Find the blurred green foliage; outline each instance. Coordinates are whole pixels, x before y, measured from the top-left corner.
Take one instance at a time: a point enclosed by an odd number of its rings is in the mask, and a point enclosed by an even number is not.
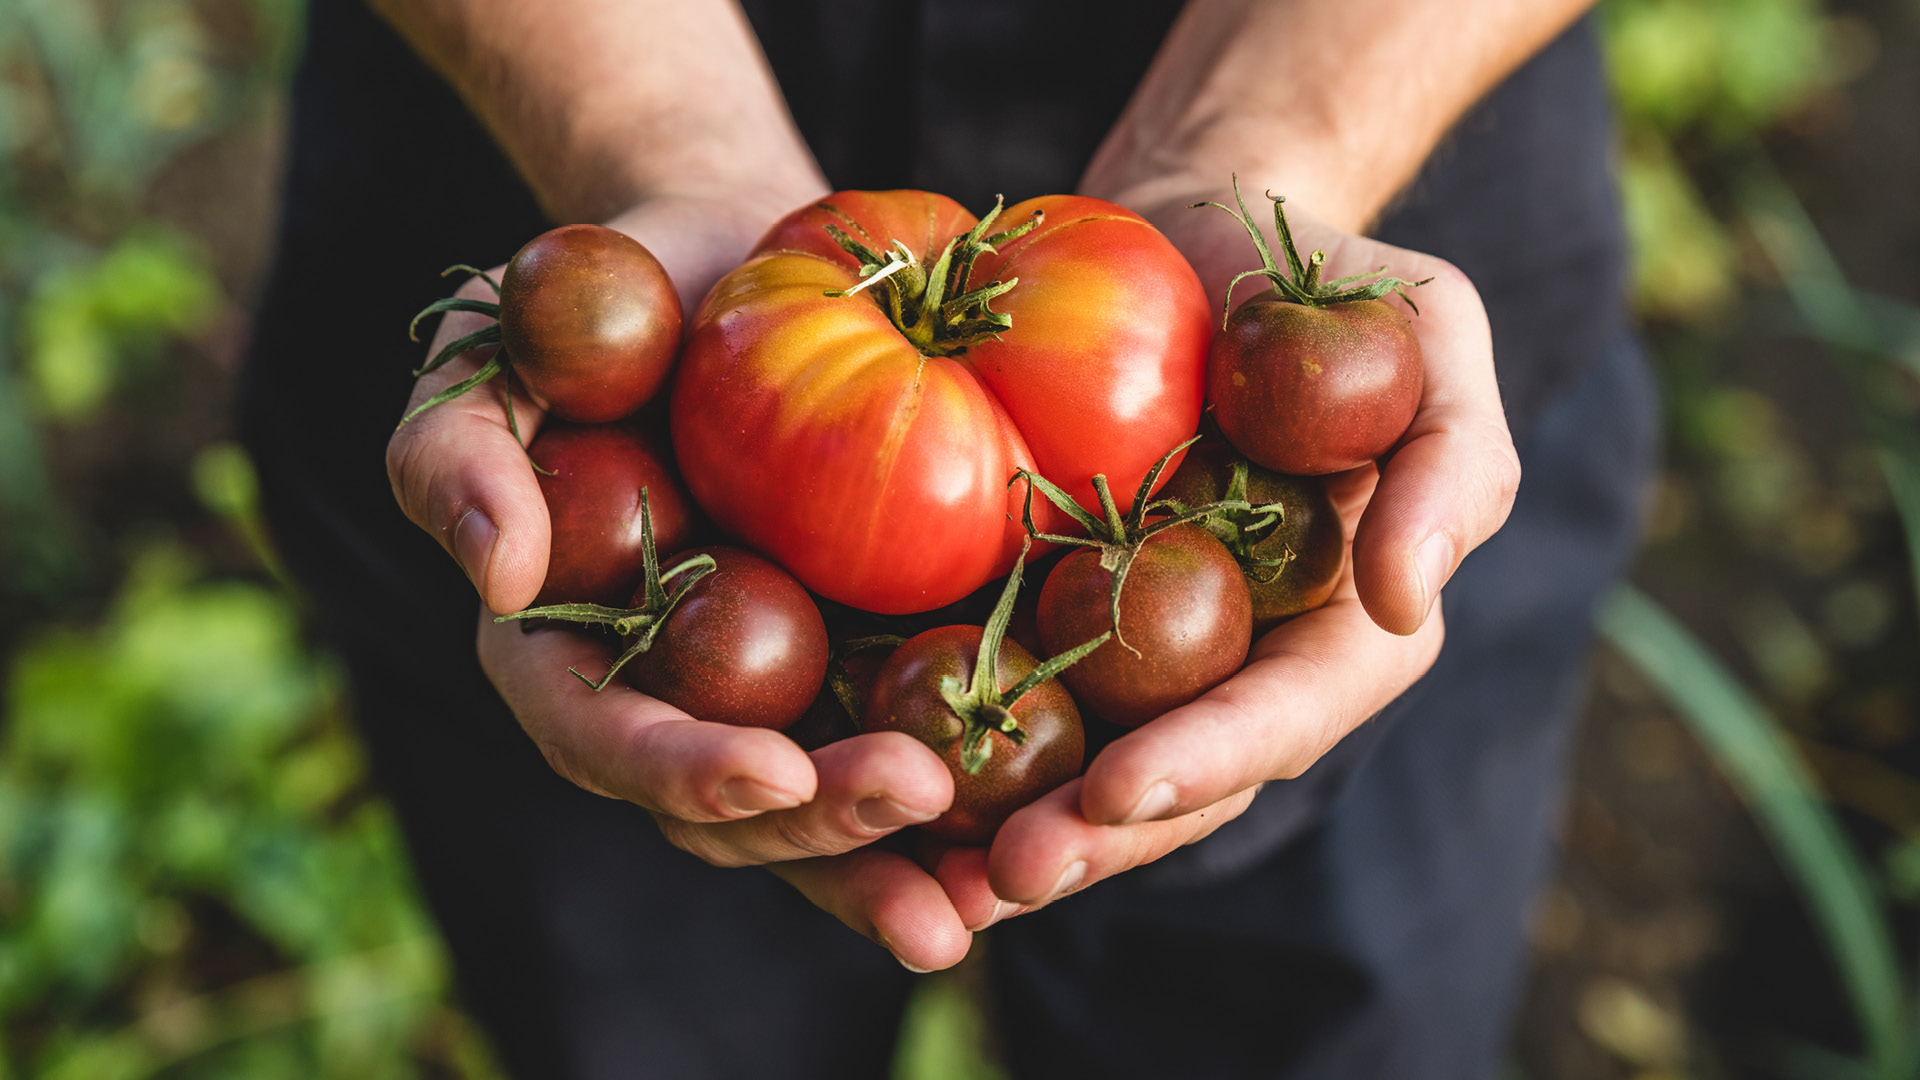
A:
[[[217,313],[222,294],[204,256],[187,237],[172,231],[148,228],[128,233],[93,261],[59,267],[38,277],[23,312],[24,359],[29,381],[43,414],[55,422],[84,418],[99,409],[129,361],[153,355],[165,342],[204,333]]]
[[[1817,0],[1608,0],[1600,7],[1611,81],[1624,128],[1620,179],[1635,258],[1635,299],[1644,312],[1662,318],[1697,321],[1721,314],[1737,293],[1735,248],[1725,223],[1708,205],[1698,169],[1714,153],[1746,144],[1855,72],[1860,45],[1850,23],[1835,21]]]
[[[0,1014],[15,1074],[103,1078],[146,1075],[163,1065],[192,1060],[188,1075],[400,1076],[411,1052],[447,1053],[424,1043],[450,1039],[437,1004],[447,989],[445,963],[412,893],[395,825],[382,804],[369,798],[334,671],[303,642],[293,605],[272,589],[241,581],[206,580],[180,547],[162,542],[143,550],[102,624],[46,633],[16,656],[9,684],[0,801]],[[294,975],[250,988],[219,985],[222,950],[248,949]],[[253,1036],[242,1049],[227,1042],[238,1028]],[[240,927],[211,938],[205,924]]]
[[[204,242],[154,211],[151,186],[185,151],[261,119],[280,93],[298,42],[299,0],[12,0],[0,4],[0,548],[6,596],[43,620],[5,633],[5,730],[0,732],[0,1075],[82,1078],[495,1076],[484,1042],[453,1007],[445,952],[418,902],[392,813],[369,792],[336,671],[302,634],[298,601],[281,585],[257,510],[257,485],[244,452],[217,440],[179,463],[178,494],[198,497],[201,521],[161,517],[167,494],[135,491],[151,508],[103,538],[90,535],[76,494],[99,481],[56,451],[74,438],[127,426],[116,411],[132,389],[176,383],[183,350],[197,348],[235,312]],[[216,522],[243,544],[216,559],[181,540],[183,526],[205,541]]]
[[[152,180],[183,150],[231,128],[268,102],[290,67],[303,7],[297,0],[230,0],[202,5],[183,0],[12,0],[0,5],[0,560],[13,567],[0,594],[45,609],[91,581],[73,514],[56,496],[41,424],[78,425],[96,418],[118,388],[161,365],[145,364],[170,343],[205,337],[230,305],[199,242],[151,214],[146,201]]]
[[[1873,65],[1877,31],[1857,6],[1844,15],[1811,0],[1606,0],[1601,10],[1623,129],[1621,179],[1635,255],[1634,293],[1662,371],[1673,448],[1652,517],[1657,546],[1647,562],[1692,616],[1683,622],[1644,592],[1623,588],[1602,612],[1602,633],[1688,725],[1754,814],[1826,946],[1852,1010],[1859,1050],[1842,1054],[1777,1032],[1766,1070],[1787,1076],[1904,1078],[1920,1075],[1920,1032],[1913,966],[1899,947],[1888,900],[1920,901],[1920,787],[1887,761],[1913,734],[1912,619],[1891,580],[1920,585],[1920,434],[1913,378],[1920,370],[1920,308],[1853,288],[1774,161],[1780,146],[1814,142],[1849,110],[1844,91]],[[1810,351],[1829,393],[1794,396],[1761,389],[1757,352],[1793,354],[1796,336],[1826,347]],[[1660,1075],[1715,1074],[1730,1062],[1698,1037],[1686,1038]],[[1911,207],[1897,199],[1878,204],[1887,229],[1912,227]],[[1889,556],[1871,537],[1904,530],[1906,542]],[[1737,645],[1732,664],[1708,640]],[[1692,579],[1675,589],[1666,564]],[[1889,640],[1904,651],[1881,659]]]

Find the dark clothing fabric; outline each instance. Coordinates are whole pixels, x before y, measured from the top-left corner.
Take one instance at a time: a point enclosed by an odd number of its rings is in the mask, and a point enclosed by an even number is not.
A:
[[[1415,689],[1296,781],[1270,784],[1246,814],[1203,843],[992,932],[991,949],[1014,1066],[1022,1076],[1488,1077],[1522,958],[1520,915],[1546,864],[1550,820],[1595,600],[1632,548],[1634,493],[1650,462],[1652,401],[1619,302],[1622,246],[1608,170],[1608,116],[1592,34],[1584,24],[1547,48],[1463,121],[1378,231],[1383,238],[1450,258],[1479,284],[1492,320],[1500,377],[1528,477],[1508,528],[1468,560],[1446,592],[1448,641],[1438,666]],[[886,956],[761,871],[716,871],[666,846],[642,811],[580,792],[555,776],[483,680],[472,652],[474,599],[460,571],[392,505],[381,454],[420,355],[402,331],[410,314],[446,288],[435,272],[450,261],[496,262],[549,223],[456,97],[358,2],[314,0],[296,92],[283,233],[243,389],[241,419],[279,545],[347,661],[375,774],[398,807],[429,903],[448,935],[463,992],[517,1076],[853,1077],[882,1075],[908,977]],[[924,185],[972,205],[1070,189],[1131,91],[1180,5],[1169,0],[1115,0],[1087,20],[1085,5],[1013,0],[750,0],[746,5],[803,130],[836,186]]]

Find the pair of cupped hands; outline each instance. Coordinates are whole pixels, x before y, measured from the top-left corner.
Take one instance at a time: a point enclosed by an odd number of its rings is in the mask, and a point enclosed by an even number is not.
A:
[[[1520,473],[1499,398],[1487,317],[1471,282],[1444,261],[1319,224],[1289,202],[1289,219],[1303,250],[1325,249],[1328,279],[1382,267],[1421,285],[1410,318],[1424,351],[1425,385],[1417,417],[1388,460],[1331,479],[1350,549],[1347,572],[1330,602],[1256,639],[1244,670],[1199,699],[1121,737],[1096,755],[1082,776],[1011,816],[988,849],[922,845],[911,855],[874,841],[942,814],[953,797],[951,774],[932,750],[904,733],[863,734],[808,752],[778,732],[704,722],[616,682],[597,694],[567,671],[605,667],[608,644],[579,634],[496,625],[491,616],[531,604],[544,578],[550,538],[546,505],[523,451],[509,431],[500,382],[431,410],[397,431],[387,451],[390,477],[401,508],[457,559],[482,597],[477,647],[486,674],[555,770],[584,789],[645,807],[671,843],[717,866],[763,865],[914,971],[948,968],[968,953],[972,934],[1204,838],[1244,811],[1265,782],[1294,778],[1418,679],[1435,662],[1444,634],[1438,596],[1462,558],[1506,521]],[[688,314],[783,210],[705,194],[654,198],[608,223],[646,244],[672,276]],[[1205,192],[1138,207],[1191,261],[1219,312],[1228,279],[1258,262],[1242,226],[1216,209],[1189,209],[1207,198],[1232,204],[1231,192]],[[469,355],[419,379],[412,405],[472,373],[480,358]],[[485,321],[459,312],[445,317],[428,353]],[[516,397],[519,431],[530,441],[544,417],[537,401]],[[475,281],[462,294],[487,296]]]

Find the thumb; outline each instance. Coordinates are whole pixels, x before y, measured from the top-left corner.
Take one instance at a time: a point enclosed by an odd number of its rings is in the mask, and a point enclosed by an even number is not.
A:
[[[509,427],[507,411],[509,375],[505,372],[458,397],[435,406],[399,426],[389,441],[385,462],[395,498],[406,515],[441,544],[463,569],[488,607],[498,613],[517,611],[534,602],[546,575],[551,529],[545,501],[525,452]],[[451,361],[417,380],[407,411],[477,372],[490,353],[478,349]],[[450,341],[486,325],[485,316],[456,312],[445,317],[428,356]],[[531,440],[544,415],[516,383],[511,405],[521,438]]]
[[[1396,634],[1411,634],[1425,622],[1440,591],[1464,557],[1501,527],[1513,506],[1521,471],[1500,401],[1487,318],[1472,285],[1457,269],[1431,258],[1419,270],[1433,280],[1422,289],[1420,314],[1413,320],[1425,360],[1425,383],[1419,411],[1398,449],[1382,465],[1379,482],[1357,529],[1353,550],[1355,580],[1365,608],[1379,626]]]

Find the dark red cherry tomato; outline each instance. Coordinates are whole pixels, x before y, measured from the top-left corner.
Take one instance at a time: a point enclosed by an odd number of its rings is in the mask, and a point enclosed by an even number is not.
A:
[[[1245,661],[1251,639],[1251,599],[1239,565],[1219,540],[1200,525],[1189,521],[1146,536],[1132,559],[1119,599],[1119,635],[1060,675],[1073,697],[1086,711],[1120,726],[1138,726],[1195,699],[1237,672]],[[1037,623],[1040,640],[1050,652],[1071,646],[1111,628],[1112,571],[1103,567],[1100,548],[1082,548],[1069,552],[1049,575],[1040,594]]]
[[[822,686],[828,662],[828,636],[819,611],[808,594],[792,576],[761,557],[741,549],[714,547],[689,550],[660,562],[648,557],[644,580],[627,610],[582,602],[532,607],[495,620],[547,619],[607,627],[622,635],[621,655],[594,679],[576,669],[573,673],[601,691],[617,674],[632,686],[703,721],[785,730],[804,714]]]
[[[1258,637],[1288,617],[1322,606],[1331,596],[1345,568],[1346,548],[1343,525],[1322,478],[1281,475],[1248,462],[1244,490],[1230,495],[1236,462],[1242,460],[1221,438],[1207,438],[1193,447],[1158,496],[1195,507],[1235,497],[1258,507],[1278,504],[1284,510],[1278,522],[1244,534],[1241,527],[1250,520],[1271,520],[1271,516],[1245,511],[1224,513],[1225,528],[1208,525],[1240,563],[1251,593],[1254,637]]]
[[[1324,283],[1320,278],[1325,254],[1316,250],[1303,262],[1297,251],[1279,198],[1274,198],[1275,225],[1288,266],[1281,269],[1241,199],[1238,213],[1221,205],[1248,230],[1263,264],[1254,274],[1264,276],[1273,288],[1233,310],[1213,344],[1208,361],[1207,391],[1216,421],[1229,441],[1255,463],[1285,474],[1318,475],[1360,467],[1384,455],[1404,435],[1417,410],[1425,379],[1420,344],[1407,318],[1383,297],[1422,284],[1373,274]]]
[[[630,685],[701,720],[785,730],[806,711],[824,682],[828,653],[826,628],[810,596],[791,575],[758,555],[732,547],[710,547],[692,549],[665,560],[670,566],[703,554],[713,556],[715,570],[692,586],[667,617],[650,649],[633,658],[620,672]],[[636,608],[645,603],[644,592],[633,597]]]
[[[1027,735],[1021,744],[996,728],[987,732],[988,756],[977,772],[969,772],[962,761],[965,723],[942,695],[942,682],[950,677],[965,685],[971,683],[984,632],[980,626],[948,626],[921,633],[894,651],[877,675],[865,707],[863,731],[893,730],[913,735],[941,755],[953,775],[955,790],[952,808],[924,830],[954,844],[986,844],[1010,814],[1080,774],[1086,737],[1074,701],[1056,679],[1045,680],[1026,693],[1007,710]],[[998,648],[999,689],[1008,691],[1040,665],[1035,656],[1008,638]]]
[[[1207,388],[1220,426],[1230,442],[1256,463],[1285,474],[1319,475],[1357,468],[1383,456],[1404,435],[1416,412],[1423,387],[1423,357],[1408,319],[1384,300],[1367,300],[1313,308],[1266,294],[1239,307],[1211,348]]]
[[[629,415],[654,396],[666,380],[680,341],[682,317],[678,296],[665,270],[645,247],[622,232],[596,225],[568,225],[543,233],[521,248],[505,268],[499,303],[500,332],[513,374],[558,417],[579,422],[606,422]]]
[[[691,503],[672,472],[662,443],[633,423],[579,425],[557,422],[546,425],[528,449],[532,460],[547,472],[537,478],[548,508],[552,531],[547,575],[535,605],[575,602],[622,605],[642,583],[643,565],[640,490],[648,488],[657,550],[671,554],[692,541],[695,521]]]
[[[1111,638],[1107,630],[1042,662],[1007,636],[1031,540],[1024,543],[985,627],[943,626],[918,634],[895,649],[875,675],[861,717],[866,732],[899,731],[915,736],[942,757],[954,778],[954,799],[949,811],[924,828],[933,835],[954,843],[985,844],[1012,813],[1076,776],[1084,759],[1085,734],[1076,705],[1055,677]]]

